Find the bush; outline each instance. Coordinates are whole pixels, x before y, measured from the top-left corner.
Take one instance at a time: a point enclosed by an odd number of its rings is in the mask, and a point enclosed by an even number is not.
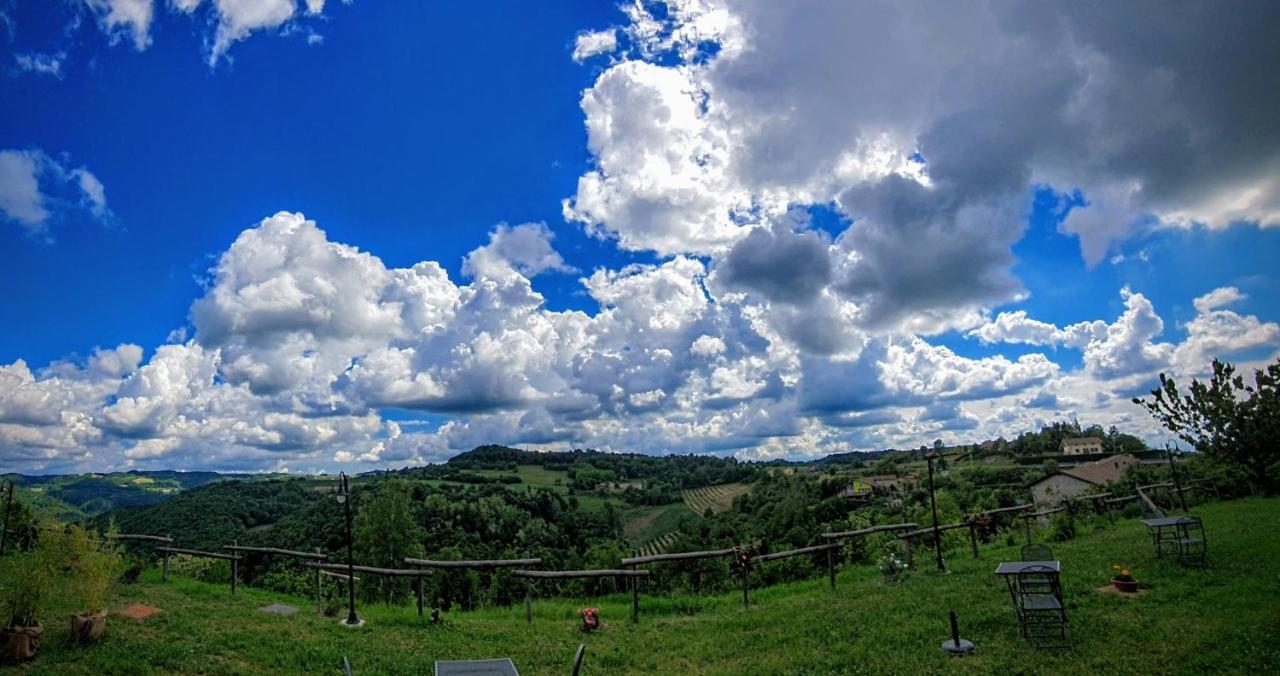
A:
[[[132,584],[137,582],[146,566],[146,561],[140,557],[134,556],[129,556],[126,560],[121,577],[121,580],[127,584]]]
[[[15,575],[11,578],[11,582],[2,589],[4,610],[8,616],[8,626],[35,626],[38,622],[37,615],[55,579],[65,562],[62,534],[51,529],[40,536],[31,552],[20,556]]]
[[[880,570],[886,582],[895,583],[899,581],[904,577],[907,570],[907,565],[903,545],[897,541],[887,541],[881,548],[881,553],[877,561]]]
[[[123,559],[117,546],[97,534],[78,525],[69,526],[64,535],[64,555],[70,563],[73,585],[83,605],[82,609],[90,615],[106,610],[106,600],[111,584],[118,578],[123,567]]]
[[[295,596],[310,597],[315,594],[315,574],[293,570],[282,569],[269,572],[260,579],[258,586],[274,591]]]
[[[1075,521],[1069,512],[1060,512],[1052,516],[1048,536],[1051,541],[1058,542],[1066,541],[1075,537],[1076,533],[1076,526]]]
[[[201,581],[223,583],[230,583],[230,566],[228,561],[177,554],[170,557],[170,572],[175,575]]]

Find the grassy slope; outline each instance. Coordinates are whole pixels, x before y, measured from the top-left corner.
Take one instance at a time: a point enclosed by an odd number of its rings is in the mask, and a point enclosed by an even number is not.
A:
[[[1053,547],[1063,566],[1074,648],[1068,651],[1035,650],[1020,641],[1004,584],[991,573],[998,560],[1017,558],[1012,547],[986,547],[979,562],[961,550],[949,553],[950,575],[914,572],[901,585],[885,586],[870,566],[845,566],[834,594],[822,579],[754,590],[752,609],[741,611],[738,596],[642,598],[642,624],[628,625],[626,597],[593,600],[611,629],[587,637],[576,631],[575,609],[588,602],[559,600],[537,601],[533,626],[526,626],[520,606],[450,614],[442,626],[420,626],[411,607],[372,606],[361,611],[370,624],[358,631],[345,630],[298,599],[302,612],[288,619],[255,612],[255,608],[288,598],[248,589],[232,600],[225,587],[181,580],[162,586],[153,577],[117,593],[114,606],[141,600],[167,609],[165,616],[140,626],[112,617],[108,639],[91,649],[64,646],[65,623],[52,623],[40,659],[23,668],[30,673],[335,672],[343,654],[351,658],[357,673],[430,673],[434,660],[511,656],[523,674],[564,673],[578,642],[588,643],[584,673],[926,673],[947,670],[978,673],[1243,673],[1280,671],[1279,545],[1273,535],[1280,524],[1280,499],[1256,499],[1198,507],[1208,526],[1213,563],[1208,571],[1191,571],[1156,561],[1143,527],[1133,519]],[[962,634],[979,644],[978,654],[952,662],[937,648],[947,634],[946,611],[954,606],[960,614]],[[1137,598],[1095,592],[1108,579],[1112,562],[1125,562],[1152,591]],[[65,617],[72,605],[66,599],[46,617]]]

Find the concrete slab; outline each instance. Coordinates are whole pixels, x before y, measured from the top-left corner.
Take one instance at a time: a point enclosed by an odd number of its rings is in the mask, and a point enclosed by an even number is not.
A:
[[[259,609],[259,611],[269,613],[287,616],[297,613],[298,609],[292,606],[281,604],[273,604]]]

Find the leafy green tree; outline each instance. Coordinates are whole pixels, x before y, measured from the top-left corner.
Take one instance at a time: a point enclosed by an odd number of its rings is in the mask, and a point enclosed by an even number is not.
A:
[[[404,566],[404,557],[422,557],[422,530],[413,517],[408,486],[399,481],[393,481],[379,488],[372,498],[359,503],[354,525],[354,555],[360,564],[399,569]],[[409,591],[408,581],[399,578],[365,575],[360,586],[365,597],[388,602],[403,599]]]
[[[1133,398],[1134,403],[1143,406],[1168,429],[1202,453],[1224,462],[1241,466],[1247,470],[1254,486],[1269,494],[1276,494],[1280,447],[1275,441],[1280,437],[1280,360],[1254,372],[1253,384],[1247,384],[1242,376],[1236,374],[1234,366],[1214,359],[1212,377],[1206,383],[1193,379],[1184,394],[1172,378],[1160,373],[1160,386],[1151,392],[1151,399]]]

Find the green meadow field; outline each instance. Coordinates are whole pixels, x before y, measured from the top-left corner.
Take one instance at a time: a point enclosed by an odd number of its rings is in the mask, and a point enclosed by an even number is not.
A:
[[[164,614],[139,624],[113,615],[105,640],[88,648],[68,645],[67,616],[76,609],[63,584],[43,618],[48,630],[38,659],[6,670],[28,674],[339,673],[343,655],[349,658],[356,674],[430,674],[435,660],[511,657],[522,674],[566,674],[578,643],[587,645],[583,674],[668,673],[722,674],[935,673],[1275,673],[1280,670],[1280,553],[1275,533],[1280,523],[1280,498],[1256,498],[1202,505],[1193,510],[1206,520],[1211,563],[1206,570],[1189,570],[1156,558],[1144,528],[1135,518],[1096,523],[1073,540],[1051,544],[1061,565],[1073,647],[1065,650],[1034,649],[1020,638],[1004,583],[991,573],[999,561],[1018,558],[1016,547],[1000,544],[983,547],[978,561],[965,550],[948,551],[948,574],[928,572],[933,559],[921,555],[920,568],[898,583],[887,584],[873,565],[844,565],[834,592],[822,578],[752,590],[750,609],[742,609],[740,592],[701,596],[645,596],[642,584],[640,624],[629,623],[629,596],[535,600],[533,624],[526,624],[522,605],[446,614],[438,626],[420,621],[412,606],[362,605],[365,627],[353,631],[318,613],[313,600],[242,587],[233,598],[226,586],[175,578],[161,584],[158,571],[148,570],[138,584],[117,586],[110,607],[144,603],[164,609]],[[974,656],[952,660],[938,648],[948,634],[947,610],[959,612],[962,635],[978,644]],[[1115,562],[1129,566],[1149,591],[1133,598],[1103,591]],[[577,610],[586,606],[599,607],[606,628],[590,635],[578,631]],[[288,603],[301,609],[291,617],[274,616],[257,609],[272,603]],[[0,559],[0,584],[9,584],[18,555]]]

